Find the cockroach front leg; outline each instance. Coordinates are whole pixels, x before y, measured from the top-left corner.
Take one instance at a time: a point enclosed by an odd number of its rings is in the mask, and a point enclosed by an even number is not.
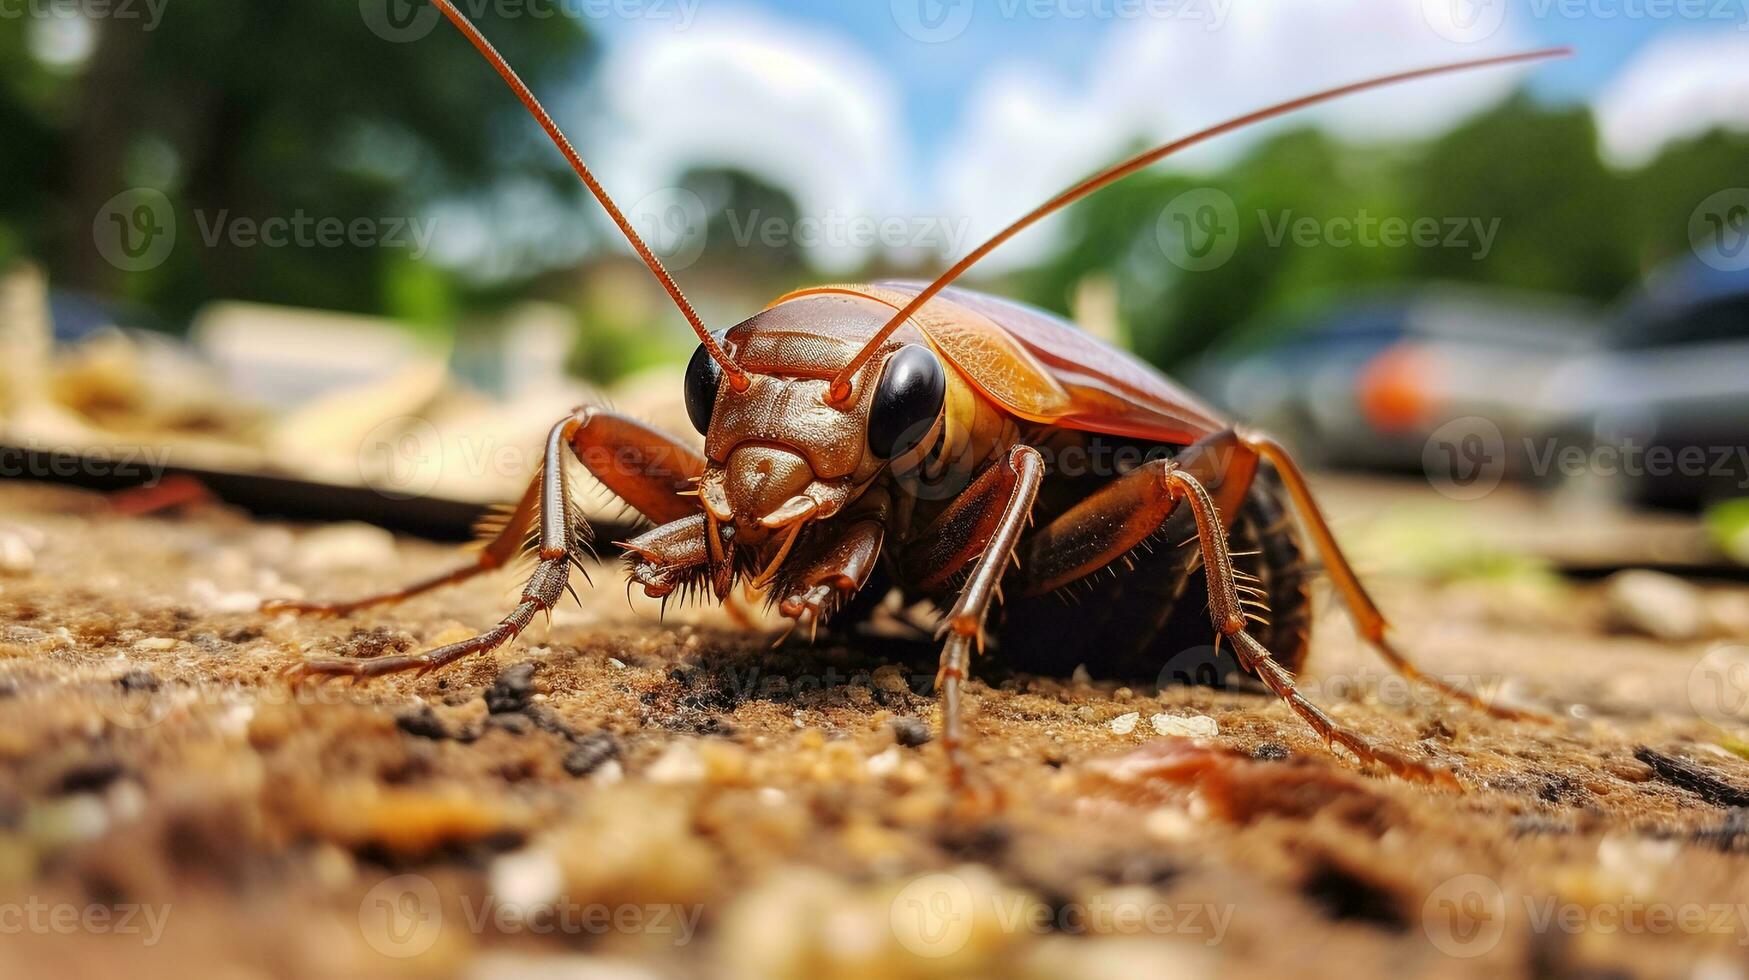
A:
[[[696,500],[681,495],[703,470],[703,458],[691,448],[629,418],[585,408],[551,428],[545,444],[541,470],[516,508],[488,542],[474,564],[405,588],[350,602],[279,604],[267,607],[297,611],[336,614],[395,601],[496,568],[517,554],[531,550],[537,562],[516,607],[492,629],[465,640],[415,655],[371,658],[367,660],[319,659],[304,662],[293,670],[296,676],[331,676],[374,677],[404,671],[428,672],[472,654],[489,651],[513,640],[542,612],[549,612],[569,586],[569,574],[588,547],[588,527],[573,501],[564,464],[565,453],[572,453],[609,489],[652,520],[672,522],[698,510]]]
[[[1399,776],[1456,787],[1452,774],[1412,761],[1346,730],[1298,691],[1290,672],[1275,661],[1267,649],[1247,632],[1247,618],[1228,548],[1226,529],[1213,498],[1201,481],[1172,460],[1154,460],[1116,480],[1040,529],[1026,543],[1022,573],[1025,592],[1035,594],[1051,591],[1106,566],[1146,540],[1182,503],[1192,508],[1204,570],[1208,583],[1210,615],[1218,635],[1232,643],[1241,665],[1259,678],[1327,743],[1341,744],[1365,763],[1378,763]]]
[[[942,704],[941,741],[948,758],[950,783],[956,790],[965,788],[970,768],[964,756],[961,687],[968,674],[970,652],[975,644],[981,649],[985,622],[1002,575],[1029,520],[1031,509],[1044,473],[1043,457],[1033,446],[1015,446],[1002,463],[987,468],[925,532],[922,554],[934,564],[924,582],[944,582],[971,561],[971,572],[939,630],[938,638],[945,639],[936,681]]]
[[[796,557],[793,569],[785,569],[776,584],[777,608],[780,614],[794,621],[797,626],[805,625],[814,630],[864,587],[877,564],[885,534],[888,506],[883,494],[878,500],[862,502],[866,505],[853,515],[844,515],[847,526]]]

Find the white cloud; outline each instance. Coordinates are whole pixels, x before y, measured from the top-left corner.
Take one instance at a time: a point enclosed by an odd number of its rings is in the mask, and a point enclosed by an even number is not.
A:
[[[739,168],[791,193],[802,215],[819,219],[877,219],[902,214],[909,146],[894,85],[861,50],[835,36],[745,11],[727,11],[701,19],[690,31],[653,30],[621,36],[596,74],[599,99],[591,99],[591,117],[580,121],[588,134],[586,158],[628,212],[649,194],[665,200],[688,168],[710,166]],[[830,269],[852,269],[866,257],[863,249],[842,243],[830,229],[802,228],[793,233],[813,261]]]
[[[936,184],[942,199],[966,208],[977,242],[1073,181],[1112,161],[1139,138],[1158,143],[1278,101],[1365,77],[1529,48],[1509,20],[1486,38],[1463,44],[1437,34],[1422,12],[1433,0],[1236,0],[1221,21],[1160,19],[1114,22],[1084,84],[1055,85],[1022,63],[993,70],[968,100],[964,121],[938,167]],[[1516,85],[1523,69],[1509,66],[1407,84],[1330,104],[1270,125],[1304,126],[1309,120],[1353,139],[1417,138],[1436,134],[1503,97]],[[1202,169],[1224,162],[1269,130],[1265,127],[1221,138],[1162,166]],[[1023,265],[1047,254],[1055,238],[1047,223],[992,254],[983,271]]]
[[[1734,33],[1674,35],[1651,40],[1595,101],[1601,147],[1605,159],[1618,167],[1629,168],[1649,163],[1668,142],[1696,136],[1716,127],[1749,130],[1749,35]]]

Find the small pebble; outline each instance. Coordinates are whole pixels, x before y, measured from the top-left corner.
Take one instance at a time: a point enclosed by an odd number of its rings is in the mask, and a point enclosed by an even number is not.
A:
[[[901,761],[898,746],[894,745],[869,758],[867,764],[868,773],[872,776],[885,776],[897,771]]]
[[[125,673],[116,679],[116,683],[125,691],[131,692],[144,691],[148,692],[157,691],[160,686],[160,681],[151,671],[141,668],[135,668]]]
[[[31,571],[35,563],[36,554],[35,549],[27,536],[15,530],[0,532],[0,572],[8,574],[22,574]]]
[[[176,639],[168,637],[149,637],[137,641],[134,645],[134,649],[150,652],[161,652],[173,649],[179,644]]]
[[[364,523],[343,523],[312,530],[302,535],[296,544],[292,561],[305,572],[320,572],[347,569],[377,568],[394,561],[396,557],[394,538],[388,531]]]
[[[1291,752],[1286,746],[1276,742],[1264,742],[1257,745],[1251,753],[1253,759],[1260,761],[1282,761],[1290,758]]]
[[[928,743],[932,737],[929,726],[920,719],[912,716],[900,716],[890,720],[888,724],[893,731],[898,745],[906,747],[917,747]]]
[[[528,734],[533,728],[532,722],[524,715],[513,712],[509,713],[499,713],[491,714],[485,721],[486,727],[495,728],[517,736]]]
[[[1669,641],[1689,640],[1701,635],[1707,623],[1707,611],[1700,592],[1684,580],[1664,573],[1642,570],[1629,570],[1614,574],[1605,581],[1603,588],[1609,620],[1618,628]]]
[[[1217,736],[1219,731],[1217,722],[1213,718],[1201,715],[1191,716],[1177,716],[1161,713],[1152,716],[1150,720],[1155,731],[1163,736],[1211,738]]]
[[[488,874],[489,888],[496,901],[520,914],[525,914],[533,908],[549,904],[560,896],[564,882],[563,871],[551,854],[540,850],[527,850],[499,856],[493,860]]]
[[[447,739],[451,734],[430,705],[421,705],[396,714],[396,723],[400,730],[411,735],[436,740]]]
[[[1127,735],[1134,731],[1140,719],[1139,712],[1130,712],[1114,718],[1108,723],[1112,732],[1119,735]]]
[[[651,766],[646,777],[652,782],[663,784],[701,783],[707,774],[707,768],[703,759],[691,745],[683,742],[671,745]]]
[[[562,764],[568,774],[579,777],[588,775],[600,768],[606,763],[617,758],[620,752],[617,740],[610,733],[598,732],[581,737],[568,751]]]
[[[538,665],[532,661],[526,661],[504,669],[485,693],[484,698],[489,712],[496,715],[524,711],[534,695],[533,678]]]

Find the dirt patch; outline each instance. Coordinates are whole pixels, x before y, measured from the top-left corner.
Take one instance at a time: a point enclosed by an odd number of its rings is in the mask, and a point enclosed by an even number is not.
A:
[[[1595,585],[1569,585],[1553,605],[1528,603],[1510,588],[1377,583],[1421,661],[1559,715],[1552,725],[1493,721],[1390,682],[1325,601],[1305,684],[1341,722],[1459,775],[1462,795],[1405,783],[1334,757],[1278,703],[1249,688],[1147,687],[1006,673],[994,657],[971,691],[974,754],[1007,803],[995,814],[958,816],[943,785],[927,646],[897,638],[772,646],[774,633],[745,633],[717,609],[669,610],[626,599],[613,566],[591,569],[595,585],[516,646],[426,677],[289,689],[280,675],[305,655],[377,656],[439,644],[496,621],[517,584],[500,576],[341,621],[264,617],[249,610],[261,597],[350,595],[413,578],[455,559],[449,549],[353,527],[286,528],[211,508],[177,518],[115,519],[88,496],[0,485],[0,532],[18,538],[0,586],[0,968],[5,975],[482,976],[1151,976],[1545,975],[1612,969],[1655,976],[1738,976],[1749,940],[1749,768],[1724,730],[1698,716],[1693,681],[1710,641],[1658,642],[1611,631]]]

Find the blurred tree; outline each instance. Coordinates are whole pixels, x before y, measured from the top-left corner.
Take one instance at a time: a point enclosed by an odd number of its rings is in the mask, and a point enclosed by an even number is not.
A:
[[[1205,175],[1143,171],[1070,209],[1063,248],[1037,268],[1012,275],[1006,287],[1037,304],[1063,312],[1079,280],[1102,271],[1114,276],[1133,346],[1143,357],[1169,368],[1209,347],[1259,340],[1338,296],[1437,280],[1500,285],[1609,301],[1631,289],[1647,268],[1688,251],[1688,220],[1699,202],[1714,191],[1741,185],[1749,160],[1749,135],[1715,133],[1668,147],[1651,165],[1625,174],[1609,169],[1598,156],[1595,123],[1585,107],[1546,107],[1520,94],[1426,143],[1389,146],[1347,146],[1316,130],[1291,131],[1270,138],[1224,171]],[[1232,205],[1219,230],[1231,244],[1231,255],[1205,266],[1183,262],[1182,236],[1200,233],[1174,221],[1182,201],[1224,200]],[[1437,246],[1342,243],[1352,223],[1365,218],[1432,219],[1440,225]],[[1469,223],[1456,245],[1444,238],[1454,222]],[[1303,221],[1312,231],[1302,239],[1293,229]],[[1477,226],[1493,229],[1485,248]]]
[[[373,245],[368,239],[412,234],[401,222],[424,214],[432,202],[468,194],[507,174],[574,199],[582,190],[474,51],[421,0],[366,0],[333,4],[235,4],[216,0],[136,1],[136,17],[83,18],[68,10],[0,21],[0,168],[0,254],[26,252],[44,261],[55,284],[138,300],[179,321],[206,299],[226,297],[433,317],[446,308],[446,279],[412,271],[414,248]],[[482,29],[536,88],[551,93],[582,69],[591,42],[573,21],[561,18],[484,19]],[[176,244],[159,265],[123,272],[96,246],[105,205],[121,192],[142,186],[165,192],[174,213]],[[307,242],[325,217],[349,227],[338,244],[276,247],[248,244],[248,229],[270,219],[304,223]],[[71,31],[73,44],[53,42]]]

